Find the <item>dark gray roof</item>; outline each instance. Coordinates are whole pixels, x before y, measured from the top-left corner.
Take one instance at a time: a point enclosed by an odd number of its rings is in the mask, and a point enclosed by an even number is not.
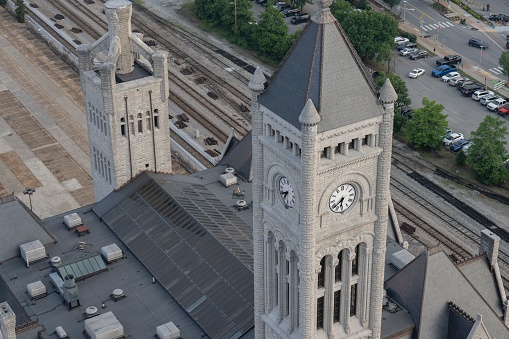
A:
[[[334,18],[332,22],[319,23],[312,21],[305,27],[303,32],[272,77],[266,90],[259,97],[260,104],[264,106],[300,130],[299,117],[307,100],[311,99],[322,119],[318,125],[318,132],[325,131],[358,122],[383,114],[383,110],[376,97],[371,77],[367,75],[363,65],[338,22]]]
[[[235,214],[235,207],[225,205],[212,190],[216,189],[229,195],[231,200],[232,188],[225,188],[218,180],[225,167],[221,167],[202,172],[195,176],[172,176],[145,174],[136,178],[134,184],[138,188],[134,191],[127,188],[125,196],[121,190],[112,195],[122,195],[123,199],[113,198],[120,203],[113,205],[108,211],[100,206],[108,203],[107,198],[100,202],[94,211],[101,211],[100,217],[144,265],[158,281],[203,330],[210,338],[229,338],[242,335],[249,332],[254,322],[252,256],[252,227]]]
[[[252,170],[251,166],[252,156],[252,135],[251,130],[240,142],[232,140],[232,145],[218,165],[223,166],[233,167],[238,174],[243,178],[248,181],[252,181]]]
[[[0,198],[0,215],[8,216],[10,218],[2,218],[0,225],[0,263],[6,260],[20,255],[20,245],[31,241],[38,240],[44,245],[55,242],[51,234],[44,229],[35,214],[31,214],[29,209],[13,195],[11,195]]]
[[[433,248],[419,256],[401,270],[386,282],[387,294],[394,299],[409,311],[418,329],[418,338],[446,338],[448,331],[448,302],[451,301],[470,315],[475,317],[477,313],[481,314],[490,335],[497,338],[509,338],[509,330],[500,318],[499,314],[482,295],[492,295],[497,291],[485,292],[480,293],[480,289],[492,289],[497,287],[492,284],[475,285],[480,281],[470,281],[442,250],[438,248]],[[485,275],[494,278],[493,273],[489,272],[489,265],[479,265],[477,261],[472,261],[477,271],[477,275]]]
[[[468,318],[462,314],[456,309],[450,306],[449,305],[448,322],[448,330],[447,339],[462,339],[467,338],[473,326],[473,322]]]

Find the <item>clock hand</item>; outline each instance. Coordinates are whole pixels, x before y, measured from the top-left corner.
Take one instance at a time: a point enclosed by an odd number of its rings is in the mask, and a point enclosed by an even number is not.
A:
[[[342,204],[344,200],[344,196],[340,199],[339,204],[341,208],[343,208]]]

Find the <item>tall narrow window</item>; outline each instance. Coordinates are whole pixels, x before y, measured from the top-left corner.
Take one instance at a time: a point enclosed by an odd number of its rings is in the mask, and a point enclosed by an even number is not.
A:
[[[151,120],[150,111],[147,111],[146,114],[146,118],[147,130],[150,131],[151,131],[152,127]]]
[[[335,323],[340,321],[340,308],[341,294],[341,290],[339,290],[334,292],[334,307],[333,322]]]
[[[106,127],[107,126],[106,121],[106,120],[103,121],[104,129],[104,135],[107,136],[107,131]]]
[[[279,258],[277,249],[274,250],[275,259],[275,263],[274,267],[275,273],[275,297],[276,305],[279,299],[279,287],[278,289],[279,283],[279,279],[278,270]]]
[[[338,264],[335,268],[335,280],[336,282],[341,281],[342,262],[343,256],[343,251],[340,251],[339,255],[338,253]]]
[[[103,120],[102,113],[99,117],[99,125],[101,132],[104,132],[103,127]]]
[[[324,297],[321,297],[317,299],[317,329],[322,329],[323,327],[323,322],[324,304]]]
[[[137,121],[138,133],[143,133],[143,129],[142,114],[140,113],[138,113],[137,117]]]
[[[318,274],[318,288],[323,287],[324,287],[325,277],[325,257],[323,257],[320,262],[320,264],[321,268],[319,273]]]
[[[351,286],[351,291],[350,310],[350,316],[355,316],[356,314],[356,307],[357,289],[357,284],[355,284]]]
[[[96,171],[98,169],[98,165],[97,152],[94,146],[93,150],[94,162],[94,167]]]
[[[130,124],[131,134],[133,134],[134,136],[135,132],[135,125],[133,115],[130,115]]]
[[[108,175],[108,180],[111,185],[111,166],[109,161],[107,161]]]
[[[120,123],[121,135],[125,137],[126,135],[126,127],[125,118],[122,117],[120,120]]]
[[[159,116],[158,109],[155,109],[154,112],[153,117],[154,115],[154,126],[155,128],[159,128]]]
[[[352,275],[354,275],[358,274],[358,264],[359,250],[359,246],[358,244],[355,248],[355,257],[353,261],[352,262]]]

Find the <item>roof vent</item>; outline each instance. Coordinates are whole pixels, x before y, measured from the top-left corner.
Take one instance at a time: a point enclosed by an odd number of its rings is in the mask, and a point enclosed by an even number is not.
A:
[[[112,293],[112,296],[115,302],[116,301],[126,297],[122,289],[114,289]]]
[[[53,258],[52,256],[50,263],[52,267],[60,267],[62,265],[62,261],[60,257],[58,256],[54,256]]]
[[[249,207],[246,201],[244,200],[237,200],[235,206],[239,209],[237,210],[241,210],[248,209]]]
[[[85,312],[86,318],[91,318],[95,316],[99,315],[99,312],[97,308],[98,307],[92,306],[88,307],[87,307]]]
[[[69,274],[64,277],[64,287],[67,288],[72,288],[76,285],[75,280],[75,278],[73,274]]]
[[[235,169],[232,167],[226,167],[225,169],[225,173],[231,173],[231,174],[235,173]]]

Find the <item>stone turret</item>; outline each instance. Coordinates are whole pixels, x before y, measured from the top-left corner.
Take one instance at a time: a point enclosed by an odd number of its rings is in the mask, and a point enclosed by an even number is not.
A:
[[[7,302],[2,302],[4,303],[0,303],[0,339],[16,339],[16,334],[15,330],[16,324],[16,316],[15,314]]]

